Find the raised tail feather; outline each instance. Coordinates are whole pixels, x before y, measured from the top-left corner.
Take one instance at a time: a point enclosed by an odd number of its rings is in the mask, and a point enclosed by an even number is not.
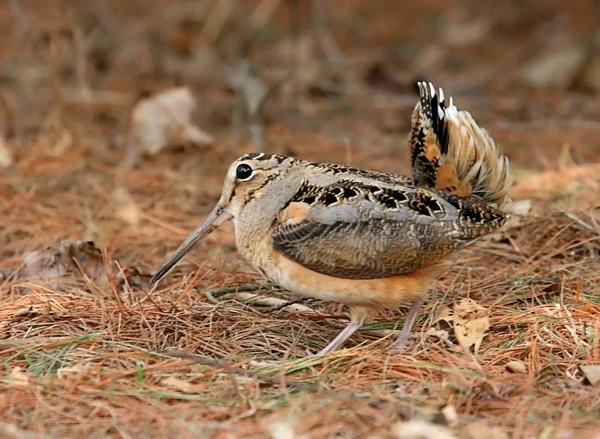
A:
[[[508,200],[508,191],[512,182],[508,158],[500,154],[494,142],[485,129],[479,127],[468,111],[457,110],[451,97],[447,107],[442,88],[437,94],[432,83],[418,82],[421,100],[415,107],[412,117],[412,130],[410,140],[410,153],[413,181],[420,186],[449,190],[458,196],[475,195],[492,204],[503,206]]]

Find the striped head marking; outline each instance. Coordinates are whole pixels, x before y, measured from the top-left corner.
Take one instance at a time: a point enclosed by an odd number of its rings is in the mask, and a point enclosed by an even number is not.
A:
[[[268,188],[269,184],[283,178],[295,159],[262,153],[244,154],[231,164],[226,175],[221,196],[217,204],[202,223],[186,238],[178,248],[163,264],[152,277],[151,282],[156,282],[166,275],[188,252],[195,244],[218,227],[233,218],[238,218],[244,207],[249,203],[266,195],[277,197],[277,193],[271,194]]]
[[[250,202],[263,196],[267,193],[268,189],[270,183],[283,177],[294,160],[291,158],[261,153],[251,153],[240,157],[230,165],[225,178],[221,198],[218,203],[231,213],[233,217],[236,217],[244,206]]]

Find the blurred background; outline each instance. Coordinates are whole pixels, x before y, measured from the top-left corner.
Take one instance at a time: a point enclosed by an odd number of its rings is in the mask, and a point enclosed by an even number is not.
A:
[[[547,171],[555,171],[596,161],[600,150],[600,6],[593,0],[483,2],[468,0],[451,3],[436,0],[391,2],[387,1],[229,0],[185,1],[170,0],[86,1],[8,0],[0,3],[0,166],[0,196],[5,200],[0,245],[5,265],[14,265],[24,250],[64,238],[94,239],[110,250],[145,259],[148,250],[158,259],[177,243],[218,198],[224,170],[240,153],[257,150],[321,161],[330,161],[398,173],[409,172],[406,147],[411,112],[417,100],[416,80],[433,81],[488,129],[510,158],[518,179]],[[555,177],[538,182],[525,196],[550,194],[553,201],[573,201],[563,181],[555,189],[545,185]],[[583,193],[593,199],[594,182]]]

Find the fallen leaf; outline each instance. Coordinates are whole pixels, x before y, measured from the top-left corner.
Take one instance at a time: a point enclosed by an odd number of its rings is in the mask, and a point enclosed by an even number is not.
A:
[[[64,379],[70,375],[77,375],[86,370],[90,367],[85,363],[81,362],[75,364],[71,366],[67,366],[61,367],[56,370],[56,374],[59,379]]]
[[[584,67],[576,79],[576,82],[582,90],[591,90],[597,93],[600,93],[600,56],[597,50],[592,52],[586,61]],[[600,42],[596,44],[600,45]]]
[[[191,394],[196,392],[193,385],[188,382],[172,376],[161,381],[162,384],[167,387],[181,392]]]
[[[456,427],[458,424],[458,416],[455,407],[451,404],[447,404],[442,407],[437,412],[433,413],[429,420],[435,424],[438,425],[450,427]]]
[[[29,383],[29,376],[25,373],[21,367],[17,366],[17,367],[13,368],[10,373],[10,380],[12,385],[17,386],[27,386]]]
[[[28,318],[35,317],[41,315],[43,311],[42,309],[31,306],[19,309],[12,315],[11,321],[14,322]]]
[[[527,374],[527,365],[524,363],[520,361],[512,360],[514,361],[510,361],[506,364],[506,368],[509,372],[513,373],[522,374]]]
[[[467,426],[468,436],[469,439],[479,439],[483,438],[490,439],[507,439],[509,438],[508,434],[503,431],[498,427],[491,427],[481,423],[472,423]]]
[[[86,241],[75,240],[71,241],[64,241],[59,244],[58,249],[48,247],[44,250],[31,252],[25,254],[22,268],[16,273],[19,279],[53,281],[48,284],[53,288],[59,288],[61,284],[59,279],[68,275],[77,276],[83,274],[95,283],[101,286],[105,286],[110,284],[123,286],[126,278],[128,284],[133,287],[146,288],[149,284],[149,275],[140,273],[135,267],[126,268],[121,271],[116,261],[105,261],[102,252],[93,241]]]
[[[127,283],[131,287],[137,288],[141,290],[149,289],[150,285],[150,280],[153,275],[140,273],[140,271],[135,267],[129,267],[121,271],[122,270],[118,270],[116,277],[119,283],[119,286],[122,287]]]
[[[197,104],[193,95],[187,87],[180,87],[167,90],[138,102],[132,111],[131,126],[129,135],[127,164],[132,165],[140,154],[154,155],[164,148],[172,145],[189,143],[196,144],[211,144],[215,141],[212,136],[199,128],[192,122],[192,114]]]
[[[295,433],[294,427],[290,421],[286,420],[281,420],[283,421],[278,421],[270,425],[268,429],[273,439],[294,439],[297,437]]]
[[[439,330],[446,331],[453,327],[453,323],[454,319],[453,314],[453,310],[449,306],[445,305],[441,308],[439,313],[433,321],[433,325]]]
[[[46,250],[42,251],[37,251],[27,252],[23,258],[23,266],[19,272],[19,277],[26,279],[38,278],[47,279],[53,279],[58,278],[67,274],[67,270],[65,268],[60,262],[60,254],[53,250]]]
[[[11,166],[13,162],[13,155],[6,142],[3,137],[0,136],[0,168],[7,168]]]
[[[432,327],[427,331],[426,335],[431,337],[435,337],[439,339],[440,340],[449,340],[449,335],[447,330],[440,329],[436,329]]]
[[[600,386],[600,364],[598,365],[581,365],[580,368],[588,382],[593,386]]]
[[[456,437],[447,427],[424,420],[418,419],[412,419],[407,421],[397,423],[392,428],[392,432],[395,437],[399,439],[456,439]]]
[[[488,235],[487,238],[493,241],[500,241],[504,239],[505,232],[521,225],[526,217],[530,214],[532,203],[531,199],[525,199],[512,202],[506,207],[510,215],[502,227],[499,232]]]
[[[486,333],[490,326],[489,321],[488,310],[483,307],[473,300],[468,298],[464,298],[454,305],[454,329],[456,338],[458,343],[463,349],[468,350],[474,345],[474,353],[476,354]]]
[[[534,58],[526,65],[522,73],[521,78],[527,84],[537,88],[548,88],[548,87],[565,89],[572,84],[586,59],[587,54],[585,46],[577,44],[559,49],[555,49],[547,53]]]
[[[82,271],[90,278],[97,281],[106,276],[106,265],[101,250],[97,247],[93,241],[76,241],[68,241],[60,243],[59,252],[60,262],[66,269],[69,273],[76,273]]]
[[[121,219],[127,223],[134,226],[139,224],[142,214],[141,210],[132,198],[127,189],[120,187],[115,190],[113,195],[116,206],[116,215]]]
[[[474,17],[469,15],[465,9],[460,8],[450,9],[445,18],[444,25],[441,30],[441,40],[453,47],[464,47],[473,45],[482,41],[490,32],[492,25],[487,17]]]

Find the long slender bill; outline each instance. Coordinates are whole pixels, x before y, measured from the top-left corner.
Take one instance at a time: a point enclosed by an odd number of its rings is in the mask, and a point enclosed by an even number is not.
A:
[[[152,277],[150,282],[155,283],[165,276],[189,251],[195,244],[214,230],[227,221],[233,216],[218,204],[209,214],[203,223],[198,226],[180,245],[177,249],[159,268]]]

